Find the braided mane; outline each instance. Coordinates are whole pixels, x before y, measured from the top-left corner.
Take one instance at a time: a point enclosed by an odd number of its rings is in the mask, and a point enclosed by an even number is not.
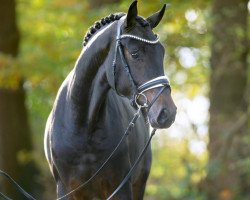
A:
[[[95,22],[94,25],[93,25],[89,28],[87,33],[85,35],[83,42],[83,46],[86,46],[88,42],[96,32],[104,26],[113,22],[120,19],[120,18],[126,14],[123,13],[117,13],[113,14],[108,15],[110,16],[105,17],[100,20]]]

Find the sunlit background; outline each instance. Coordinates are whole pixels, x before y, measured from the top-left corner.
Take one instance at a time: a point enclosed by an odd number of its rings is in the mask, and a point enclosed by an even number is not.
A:
[[[173,98],[178,108],[176,120],[173,126],[166,130],[158,130],[152,144],[153,154],[153,164],[146,190],[145,199],[152,200],[184,199],[186,200],[205,199],[204,193],[200,188],[200,184],[207,174],[206,168],[209,158],[207,147],[209,140],[208,131],[209,115],[209,92],[210,88],[209,81],[211,70],[210,64],[211,48],[211,29],[213,21],[212,10],[212,1],[206,0],[192,0],[188,1],[174,0],[167,1],[159,0],[155,1],[143,0],[138,3],[139,14],[145,17],[160,9],[164,3],[171,3],[162,22],[154,31],[160,35],[160,39],[166,49],[165,61],[165,72],[170,78]],[[36,183],[42,184],[42,190],[41,198],[48,199],[55,196],[55,189],[43,151],[43,134],[46,121],[53,104],[58,88],[73,66],[82,48],[82,41],[86,31],[96,21],[114,12],[126,12],[131,0],[115,1],[119,3],[95,3],[99,1],[81,0],[17,0],[16,4],[18,28],[21,32],[19,53],[15,59],[9,56],[1,54],[0,59],[0,84],[6,88],[16,88],[21,77],[25,77],[24,87],[27,94],[26,101],[29,123],[31,130],[32,141],[34,148],[31,153],[23,152],[17,154],[17,158],[22,162],[35,161],[39,172],[36,178]],[[227,194],[221,200],[229,200]]]

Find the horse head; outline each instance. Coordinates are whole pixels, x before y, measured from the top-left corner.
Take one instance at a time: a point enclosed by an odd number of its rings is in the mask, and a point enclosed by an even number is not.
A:
[[[160,22],[164,14],[166,7],[166,5],[159,11],[155,13],[146,19],[138,16],[137,7],[137,1],[134,1],[130,6],[126,15],[121,18],[117,23],[117,28],[116,37],[111,48],[113,48],[113,62],[112,69],[110,69],[110,64],[107,70],[107,77],[111,86],[115,89],[118,94],[131,99],[137,98],[136,101],[142,104],[146,100],[148,105],[153,101],[154,103],[147,109],[149,122],[153,128],[169,128],[174,121],[176,114],[176,107],[171,96],[171,89],[169,83],[166,85],[159,95],[159,92],[162,88],[158,85],[153,85],[147,88],[138,94],[138,88],[146,83],[151,83],[160,79],[163,81],[168,82],[167,78],[161,78],[165,77],[164,72],[163,63],[165,51],[163,45],[159,42],[158,37],[153,31],[153,30]],[[158,93],[158,97],[156,100],[155,97]]]

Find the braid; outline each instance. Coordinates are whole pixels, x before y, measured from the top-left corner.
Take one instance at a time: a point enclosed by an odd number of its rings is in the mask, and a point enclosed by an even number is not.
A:
[[[105,17],[98,21],[94,23],[95,24],[91,26],[88,31],[85,35],[83,42],[83,46],[86,46],[91,37],[100,29],[104,26],[113,22],[120,19],[120,18],[126,14],[122,13],[117,13],[115,14],[110,14],[109,16]]]

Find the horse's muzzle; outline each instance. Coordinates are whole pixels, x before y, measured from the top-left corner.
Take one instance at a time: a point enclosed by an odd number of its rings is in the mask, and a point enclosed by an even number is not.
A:
[[[154,127],[154,128],[158,127],[156,128],[168,128],[172,125],[175,120],[176,113],[176,109],[172,110],[174,111],[169,111],[169,110],[165,108],[163,109],[162,109],[158,117],[157,118],[156,123],[157,121],[156,127]],[[153,127],[153,124],[152,125]]]
[[[168,128],[174,123],[176,115],[177,109],[177,108],[175,105],[169,92],[165,91],[164,91],[155,102],[149,110],[148,112],[148,116],[150,124],[153,128],[158,128],[162,129],[164,128]]]

